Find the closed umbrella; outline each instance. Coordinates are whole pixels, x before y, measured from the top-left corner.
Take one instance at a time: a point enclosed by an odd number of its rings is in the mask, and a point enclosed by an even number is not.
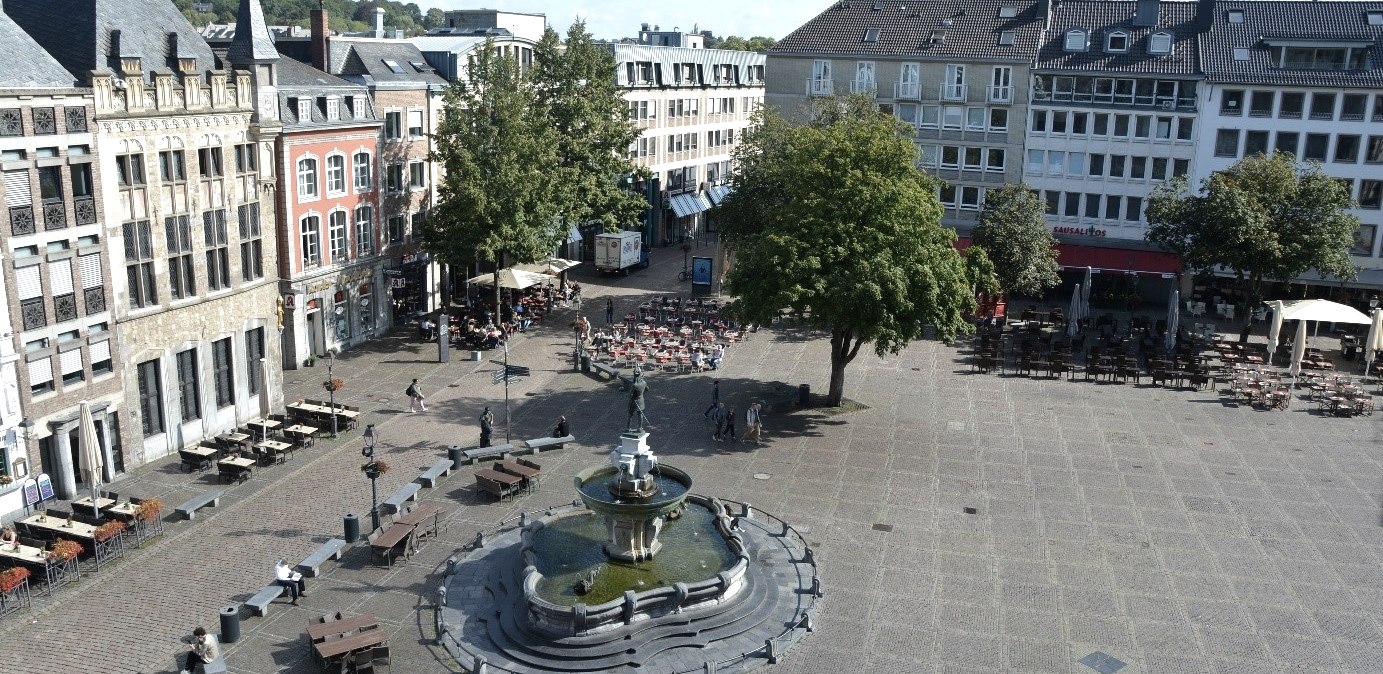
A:
[[[1372,320],[1364,344],[1365,377],[1367,375],[1375,356],[1375,352],[1383,349],[1383,308],[1374,308],[1372,312]]]
[[[1079,321],[1081,309],[1082,286],[1077,284],[1074,290],[1068,315],[1068,323],[1066,332],[1069,337],[1075,338],[1079,331]]]
[[[95,429],[94,420],[88,401],[81,401],[79,409],[79,439],[82,451],[81,455],[84,471],[87,475],[87,480],[91,490],[91,497],[94,504],[98,496],[98,487],[102,483],[103,467],[103,459],[99,440]]]
[[[1298,326],[1292,352],[1292,358],[1289,368],[1289,373],[1295,378],[1300,374],[1301,364],[1305,356],[1307,335],[1306,324],[1306,320],[1298,320]]]
[[[272,413],[272,406],[271,395],[269,386],[270,382],[270,376],[267,359],[261,358],[259,363],[260,371],[260,390],[259,394],[260,402],[260,413],[263,419],[267,420]],[[264,434],[267,436],[267,427]]]
[[[1276,300],[1267,303],[1274,313],[1269,327],[1268,336],[1268,364],[1271,365],[1273,356],[1278,345],[1283,320],[1282,315],[1282,301]]]
[[[1179,290],[1174,288],[1170,293],[1167,323],[1167,332],[1164,339],[1164,345],[1166,350],[1170,352],[1175,349],[1177,335],[1179,327]]]
[[[1090,301],[1092,285],[1092,277],[1093,271],[1091,267],[1087,266],[1084,275],[1083,282],[1081,286],[1082,290],[1081,301],[1082,305],[1081,310],[1081,318],[1088,318],[1090,314]]]

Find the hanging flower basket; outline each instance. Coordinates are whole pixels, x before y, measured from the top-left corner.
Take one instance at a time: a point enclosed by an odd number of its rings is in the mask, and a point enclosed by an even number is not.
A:
[[[142,521],[152,521],[158,518],[164,506],[163,502],[157,498],[151,498],[143,501],[136,507],[136,515]]]
[[[82,545],[74,541],[63,539],[53,543],[48,554],[48,559],[54,561],[69,561],[75,559],[82,553],[84,549]]]
[[[122,522],[118,520],[109,520],[104,524],[96,528],[93,533],[95,540],[99,542],[104,542],[119,535],[127,529],[126,525]]]
[[[368,472],[373,468],[377,475],[383,475],[388,472],[390,468],[388,464],[382,461],[375,461],[375,462],[363,464],[361,467],[361,472]]]
[[[342,379],[337,378],[324,381],[323,384],[323,388],[328,392],[335,392],[344,389],[345,384]]]
[[[0,572],[0,593],[7,593],[12,591],[26,580],[30,576],[30,572],[27,568],[21,567],[15,567]]]
[[[7,474],[0,474],[0,486],[11,484],[14,481],[13,477]]]

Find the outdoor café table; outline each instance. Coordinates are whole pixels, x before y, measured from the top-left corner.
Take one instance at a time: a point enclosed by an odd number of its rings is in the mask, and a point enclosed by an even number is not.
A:
[[[219,451],[215,448],[199,445],[181,450],[191,454],[196,455],[208,460],[213,459],[218,455]]]
[[[77,539],[91,556],[94,569],[98,570],[101,563],[110,561],[123,554],[120,537],[116,536],[103,541],[96,541],[95,536],[95,527],[86,523],[53,517],[45,517],[39,513],[20,521],[27,526],[53,532],[59,537]]]
[[[430,519],[432,520],[431,535],[438,535],[441,509],[435,505],[425,504],[416,507],[404,515],[397,518],[394,523],[420,527]]]
[[[283,454],[288,452],[292,448],[292,444],[272,440],[268,440],[256,444],[255,447],[265,454],[276,459]]]
[[[79,506],[85,511],[89,511],[95,513],[102,511],[116,504],[115,500],[98,496],[94,505],[90,496],[86,496],[73,502],[74,507]]]
[[[404,542],[415,530],[415,525],[396,522],[381,532],[380,536],[371,543],[371,547],[384,553],[387,565],[391,565],[393,548]],[[409,551],[405,550],[405,555]]]
[[[323,623],[309,623],[306,631],[310,641],[314,643],[320,642],[330,636],[352,633],[363,628],[373,628],[378,626],[378,618],[373,614],[359,614],[334,621]]]
[[[503,484],[506,488],[519,485],[523,479],[519,476],[488,468],[477,471],[475,475]]]
[[[278,428],[281,424],[279,421],[268,419],[258,420],[248,422],[247,425],[252,427],[259,428],[266,431],[270,429]]]
[[[220,460],[218,466],[230,468],[242,474],[245,478],[251,473],[255,463],[253,459],[238,457],[233,457]]]
[[[306,442],[311,442],[315,435],[320,429],[312,426],[300,424],[295,424],[284,429],[285,433],[299,438]]]
[[[80,569],[76,560],[60,561],[49,561],[46,552],[39,548],[20,544],[13,545],[0,545],[0,561],[20,564],[33,569],[42,569],[45,583],[45,595],[51,596],[53,592],[62,586],[80,578]]]
[[[514,461],[504,461],[499,464],[503,472],[522,477],[526,486],[530,491],[535,488],[539,481],[540,470],[529,467]]]
[[[315,643],[314,648],[319,658],[323,661],[328,661],[351,652],[373,647],[381,644],[388,640],[388,631],[381,628],[367,630],[353,635],[337,639]]]
[[[250,440],[251,436],[247,434],[235,432],[231,432],[219,437],[223,438],[228,442],[234,445],[240,445]]]

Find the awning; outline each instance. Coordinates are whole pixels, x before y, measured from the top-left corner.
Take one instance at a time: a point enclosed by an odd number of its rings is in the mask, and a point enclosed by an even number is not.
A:
[[[727,195],[731,192],[731,188],[727,185],[713,185],[705,192],[713,204],[719,205]]]
[[[669,199],[669,204],[677,217],[686,217],[707,210],[712,207],[709,199],[704,193],[698,192],[696,193],[685,193],[673,196]]]
[[[1061,267],[1072,268],[1080,268],[1091,267],[1095,272],[1152,275],[1175,275],[1181,273],[1182,269],[1179,257],[1173,254],[1158,251],[1136,250],[1073,245],[1063,243],[1058,245],[1058,263]]]

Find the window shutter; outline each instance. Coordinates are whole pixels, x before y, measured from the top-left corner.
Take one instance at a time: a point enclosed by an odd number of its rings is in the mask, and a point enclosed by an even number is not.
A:
[[[423,112],[419,110],[410,110],[408,113],[408,118],[409,128],[423,128]]]
[[[91,359],[93,363],[102,362],[111,358],[110,351],[110,344],[109,340],[99,342],[95,343],[90,346]]]
[[[29,362],[28,367],[30,383],[31,386],[43,384],[52,381],[53,377],[51,365],[51,358],[43,358],[43,359]]]
[[[29,171],[25,169],[23,170],[5,171],[3,180],[6,197],[6,205],[10,207],[32,205],[32,200]]]
[[[16,290],[20,300],[26,300],[41,297],[43,293],[39,266],[33,266],[16,269],[15,273],[16,281]]]
[[[99,254],[84,255],[79,257],[79,268],[82,280],[82,288],[87,289],[98,287],[102,285],[101,259]]]
[[[54,295],[64,295],[74,293],[71,259],[64,259],[49,263],[49,274],[51,290]]]
[[[61,371],[64,376],[73,373],[81,371],[83,367],[82,353],[80,349],[73,350],[60,354],[60,363]]]

